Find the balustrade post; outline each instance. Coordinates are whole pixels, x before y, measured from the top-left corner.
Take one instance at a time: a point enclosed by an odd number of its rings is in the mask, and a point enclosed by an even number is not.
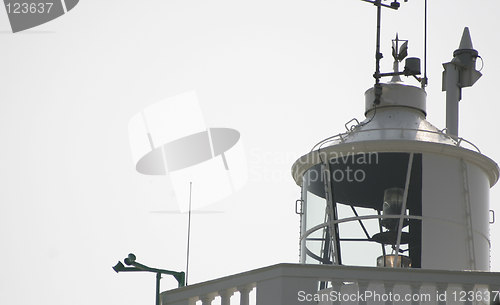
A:
[[[234,293],[234,289],[226,289],[228,290],[223,290],[219,291],[219,295],[221,298],[221,305],[230,305],[230,299],[231,297]]]
[[[252,286],[244,286],[242,287],[238,287],[238,291],[240,292],[240,305],[249,305],[249,295],[253,288]]]
[[[213,300],[214,300],[215,296],[215,294],[210,294],[202,296],[200,298],[201,302],[202,300],[202,305],[211,305]]]

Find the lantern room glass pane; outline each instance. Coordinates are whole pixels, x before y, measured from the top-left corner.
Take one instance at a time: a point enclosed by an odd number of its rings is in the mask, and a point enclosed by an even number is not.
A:
[[[336,258],[335,262],[344,265],[375,266],[377,257],[383,254],[391,254],[395,249],[394,235],[399,226],[391,225],[400,223],[397,219],[379,222],[379,217],[401,214],[400,205],[392,207],[395,209],[384,209],[384,202],[390,203],[386,195],[395,193],[399,203],[405,186],[410,153],[365,153],[329,160],[330,184],[332,202],[328,203],[326,199],[325,181],[321,164],[314,165],[303,175],[302,195],[301,262],[315,264],[332,264],[332,255]],[[421,221],[417,219],[405,220],[402,230],[400,251],[411,258],[413,268],[420,268],[421,238]],[[407,194],[406,215],[421,216],[421,177],[422,173],[421,154],[414,154]],[[339,251],[333,255],[332,249],[335,244]],[[339,224],[331,224],[331,220]]]
[[[325,188],[320,166],[315,166],[305,173],[303,181],[303,206],[304,208],[302,218],[303,223],[302,228],[302,236],[301,251],[302,263],[321,264],[323,259],[328,259],[329,255],[325,251],[329,246],[325,247],[325,243],[331,243],[327,227],[321,227],[305,237],[304,236],[307,231],[326,222],[327,201],[325,198]]]

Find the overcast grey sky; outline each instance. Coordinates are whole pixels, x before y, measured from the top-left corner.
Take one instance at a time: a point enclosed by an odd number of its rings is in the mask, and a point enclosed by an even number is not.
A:
[[[320,140],[343,131],[345,123],[354,117],[363,119],[365,90],[372,86],[374,69],[375,7],[358,0],[175,1],[85,0],[64,16],[29,31],[12,34],[4,8],[0,14],[0,142],[0,258],[3,264],[0,279],[0,303],[12,305],[33,303],[57,305],[76,304],[146,304],[154,302],[154,274],[115,274],[110,267],[133,251],[142,263],[165,269],[185,270],[186,214],[150,213],[176,209],[173,191],[166,177],[143,176],[135,171],[128,142],[128,123],[131,117],[149,105],[182,92],[196,91],[207,126],[238,129],[248,159],[249,179],[245,187],[213,208],[225,213],[193,215],[190,283],[199,282],[276,263],[298,261],[299,218],[294,214],[294,202],[301,195],[290,174],[291,164]],[[444,128],[444,95],[441,91],[441,64],[450,60],[459,43],[463,27],[469,25],[474,45],[484,60],[483,76],[474,87],[465,89],[461,106],[460,135],[476,144],[487,156],[500,161],[498,113],[500,106],[497,100],[500,62],[499,1],[435,0],[429,4],[429,55],[428,119],[437,127]],[[408,0],[398,12],[384,11],[382,45],[384,70],[391,69],[390,41],[398,31],[401,39],[409,39],[409,56],[422,57],[423,0]],[[500,271],[500,223],[492,225],[492,270]],[[491,207],[496,210],[500,200],[500,190],[497,185],[491,191]],[[174,280],[162,280],[163,289],[176,287]]]

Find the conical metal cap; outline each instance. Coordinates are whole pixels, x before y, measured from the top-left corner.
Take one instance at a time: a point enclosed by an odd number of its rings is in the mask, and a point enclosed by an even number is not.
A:
[[[473,49],[473,46],[470,34],[469,28],[465,26],[462,37],[460,42],[459,49]]]
[[[462,36],[459,47],[459,49],[455,50],[453,54],[454,58],[455,56],[454,61],[459,60],[462,64],[467,66],[471,64],[471,57],[477,58],[476,57],[478,56],[478,52],[473,48],[470,32],[468,27],[465,27]]]

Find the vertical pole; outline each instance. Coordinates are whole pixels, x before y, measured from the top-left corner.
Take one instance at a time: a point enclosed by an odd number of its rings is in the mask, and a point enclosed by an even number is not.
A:
[[[188,229],[187,244],[186,263],[186,267],[185,284],[187,287],[188,283],[189,265],[190,243],[190,237],[191,217],[191,212],[192,192],[192,182],[190,182],[189,197],[189,202],[188,221]]]
[[[424,78],[423,78],[421,83],[422,89],[426,89],[424,88],[426,87],[428,82],[427,73],[427,0],[425,0],[424,3]]]
[[[156,305],[160,305],[160,286],[161,274],[162,273],[158,272],[156,274]]]
[[[380,60],[382,57],[380,50],[381,20],[381,0],[376,0],[375,6],[376,4],[377,8],[377,14],[376,45],[376,70],[375,75],[377,84],[379,83],[380,75],[379,77],[380,71]]]
[[[382,93],[382,88],[380,84],[380,60],[382,57],[382,52],[381,54],[380,49],[381,15],[381,0],[376,0],[375,4],[377,7],[377,22],[376,45],[376,69],[374,77],[376,78],[376,80],[374,88],[375,99],[374,104],[376,105],[380,104],[380,100]]]
[[[459,81],[459,72],[458,68],[453,62],[448,63],[444,64],[445,72],[445,76],[444,83],[446,91],[446,133],[451,136],[458,137],[459,108],[458,104],[461,98],[461,89],[458,83]]]
[[[400,267],[400,263],[399,252],[401,240],[402,230],[405,217],[409,187],[410,183],[413,160],[414,154],[412,151],[409,156],[405,185],[405,187],[403,195],[403,200],[401,210],[398,227],[397,238],[396,249],[395,253],[396,257],[396,261],[395,263],[397,267]],[[402,264],[402,258],[401,260],[401,266]]]
[[[381,243],[383,258],[384,263],[383,266],[386,267],[386,253],[385,244],[383,243]],[[379,226],[379,230],[381,234],[383,231],[382,225],[381,222],[381,218],[379,217],[378,220]],[[381,216],[381,212],[382,211],[378,210],[377,211],[378,216],[380,216]]]
[[[325,221],[328,222],[328,231],[325,237],[328,236],[330,240],[325,240],[324,247],[323,251],[325,248],[329,251],[333,250],[333,254],[331,258],[333,265],[342,265],[341,259],[339,238],[338,229],[338,223],[332,226],[331,222],[337,219],[337,213],[336,204],[334,200],[333,190],[330,177],[331,177],[330,163],[329,163],[328,159],[324,159],[322,165],[322,172],[324,179],[325,198],[327,205],[325,212],[326,214]]]
[[[302,212],[300,216],[301,221],[300,236],[300,256],[299,256],[301,265],[306,263],[307,254],[306,247],[306,239],[303,235],[307,230],[307,223],[306,216],[308,212],[307,207],[307,187],[304,186],[305,183],[303,181],[303,185],[301,189],[301,195],[302,203],[301,210]],[[307,179],[306,182],[308,186],[310,184],[308,175],[304,175],[303,179]]]

